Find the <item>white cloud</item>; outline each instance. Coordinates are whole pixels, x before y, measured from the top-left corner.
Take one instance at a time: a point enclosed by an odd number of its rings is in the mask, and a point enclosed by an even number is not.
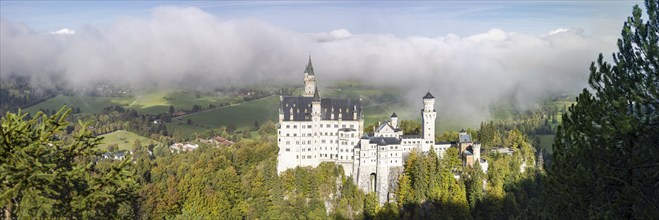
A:
[[[498,100],[512,97],[521,102],[531,101],[548,94],[568,90],[578,90],[585,85],[589,64],[601,52],[608,54],[615,48],[615,43],[584,35],[583,31],[559,29],[560,34],[537,36],[494,29],[485,33],[462,37],[454,34],[438,37],[399,37],[389,34],[353,34],[345,29],[310,34],[288,31],[257,20],[221,20],[196,8],[159,7],[150,19],[125,18],[106,28],[85,27],[63,41],[51,35],[41,35],[20,24],[2,21],[1,38],[0,71],[2,78],[12,74],[31,75],[34,80],[48,81],[48,74],[62,74],[71,84],[81,86],[104,81],[137,85],[183,86],[202,87],[257,83],[280,83],[300,85],[307,54],[311,51],[317,76],[321,86],[330,85],[331,81],[345,79],[358,79],[372,85],[396,86],[407,89],[411,101],[416,103],[426,91],[431,91],[446,110],[439,114],[486,113],[487,105]]]
[[[549,32],[549,35],[552,35],[560,33],[569,31],[568,29],[564,28],[559,28],[554,30],[553,30]]]
[[[71,35],[75,34],[75,30],[70,29],[66,28],[62,28],[64,29],[61,29],[57,31],[50,32],[50,34],[57,35]]]
[[[337,29],[329,32],[314,33],[310,35],[314,38],[319,42],[324,42],[338,40],[351,37],[352,33],[349,31],[345,29]]]

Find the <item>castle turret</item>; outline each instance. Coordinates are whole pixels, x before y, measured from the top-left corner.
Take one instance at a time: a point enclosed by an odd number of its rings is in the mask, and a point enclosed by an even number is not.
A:
[[[317,92],[316,85],[316,81],[314,72],[311,60],[311,56],[309,56],[309,60],[304,73],[305,74],[304,81],[305,87],[305,91],[303,95],[305,97],[313,97],[315,92],[316,90]]]
[[[394,128],[398,128],[398,118],[395,112],[391,115],[390,120],[391,118],[391,126]]]
[[[283,103],[283,96],[280,95],[280,100],[279,115],[279,123],[281,124],[282,121],[284,121],[284,112],[283,107],[281,103]]]
[[[480,163],[480,157],[481,145],[480,143],[476,143],[472,145],[472,149],[474,158],[473,159],[475,163]]]
[[[424,107],[422,110],[422,114],[423,138],[426,144],[434,144],[435,134],[435,125],[436,113],[434,107],[435,98],[428,92],[423,98]]]
[[[318,122],[320,121],[321,111],[321,99],[317,88],[316,87],[313,94],[312,105],[312,121]]]

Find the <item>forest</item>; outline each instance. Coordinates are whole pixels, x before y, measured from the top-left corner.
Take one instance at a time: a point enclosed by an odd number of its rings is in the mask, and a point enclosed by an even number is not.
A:
[[[454,148],[448,149],[442,157],[413,151],[409,154],[395,189],[393,201],[380,205],[375,194],[360,191],[350,177],[343,175],[342,167],[332,163],[323,163],[317,167],[299,167],[277,174],[276,125],[272,122],[255,123],[253,136],[248,131],[243,138],[236,136],[232,145],[220,147],[202,143],[195,151],[175,153],[166,144],[133,143],[132,154],[123,160],[104,159],[98,146],[103,139],[98,135],[121,129],[126,129],[162,142],[171,143],[172,136],[163,124],[151,123],[155,120],[167,121],[174,111],[157,116],[143,114],[120,107],[110,107],[95,115],[71,115],[74,110],[65,107],[55,112],[40,113],[30,116],[22,111],[8,112],[2,117],[0,137],[0,217],[7,219],[48,219],[55,218],[78,219],[587,219],[655,219],[659,214],[659,80],[659,9],[656,0],[646,0],[645,12],[637,5],[624,25],[612,61],[606,61],[602,54],[590,65],[589,86],[576,97],[576,103],[561,111],[561,120],[553,122],[555,116],[521,117],[509,122],[483,122],[478,130],[467,130],[482,143],[489,166],[487,173],[482,172],[478,163],[473,167],[463,167]],[[551,154],[541,153],[530,135],[555,133]],[[401,125],[406,133],[417,131],[418,123],[404,120]],[[449,132],[437,136],[438,141],[451,141],[456,134]],[[209,131],[209,136],[229,134],[225,128]],[[498,153],[497,148],[511,148],[512,154]],[[15,98],[16,102],[27,102],[22,98]]]

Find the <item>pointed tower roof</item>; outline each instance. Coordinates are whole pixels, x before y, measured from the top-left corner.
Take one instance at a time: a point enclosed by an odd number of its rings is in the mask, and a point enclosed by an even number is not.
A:
[[[395,112],[389,117],[393,118],[396,117],[397,119],[397,116]]]
[[[430,92],[426,92],[428,93],[422,98],[425,99],[434,99],[434,95],[433,97]]]
[[[309,55],[309,60],[304,73],[308,73],[308,75],[314,75],[314,73],[311,59],[311,55]]]
[[[320,101],[319,90],[318,92],[318,87],[315,87],[314,95],[313,97],[313,101]]]

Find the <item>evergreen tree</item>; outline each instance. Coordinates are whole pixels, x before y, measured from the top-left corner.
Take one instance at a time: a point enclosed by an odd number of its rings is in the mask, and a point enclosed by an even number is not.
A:
[[[591,64],[589,82],[591,90],[585,89],[577,98],[577,104],[570,107],[569,112],[563,115],[562,124],[558,127],[555,141],[552,166],[549,170],[548,202],[551,214],[557,219],[616,218],[632,219],[639,218],[653,219],[659,216],[659,194],[657,190],[659,155],[659,62],[659,11],[656,0],[645,1],[648,21],[643,21],[641,7],[635,6],[631,17],[624,23],[621,36],[617,43],[619,51],[613,55],[613,64],[605,62],[601,53],[597,61]]]
[[[40,112],[31,119],[25,120],[26,115],[19,111],[18,114],[8,113],[2,120],[2,126],[0,130],[0,205],[4,210],[3,214],[6,219],[43,218],[123,218],[119,214],[130,214],[122,204],[134,198],[135,186],[130,159],[121,162],[97,161],[99,152],[96,148],[101,138],[93,137],[86,124],[81,123],[81,129],[69,136],[64,132],[68,124],[66,118],[71,110],[64,107],[55,114],[48,116]],[[120,213],[119,207],[124,207]]]

